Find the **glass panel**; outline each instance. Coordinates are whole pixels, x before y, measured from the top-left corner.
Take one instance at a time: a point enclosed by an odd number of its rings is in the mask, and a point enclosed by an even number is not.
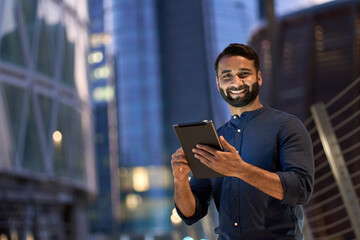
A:
[[[40,109],[41,111],[42,117],[46,132],[46,136],[49,136],[50,132],[51,122],[52,104],[52,99],[46,96],[42,95],[38,95]]]
[[[84,145],[82,129],[81,116],[79,112],[73,109],[71,109],[71,116],[68,116],[71,118],[70,131],[71,135],[72,161],[72,168],[71,170],[73,178],[77,180],[82,181],[86,180],[85,178],[84,153]]]
[[[30,46],[32,46],[33,34],[34,26],[36,17],[37,1],[38,0],[19,0],[20,6],[21,11],[22,11],[24,23],[28,36],[28,40],[30,44]]]
[[[61,16],[61,9],[58,5],[52,2],[54,1],[44,0],[39,2],[37,15],[40,20],[41,18],[41,27],[39,39],[37,70],[49,76],[53,76],[55,57],[57,54],[57,45],[58,33],[60,24]]]
[[[0,24],[0,59],[18,65],[23,66],[25,65],[21,47],[21,43],[17,23],[16,16],[16,1],[10,0],[6,0],[3,3],[3,7],[4,7],[2,16],[0,16],[1,19]]]
[[[15,139],[15,143],[17,144],[18,142],[20,125],[21,121],[22,114],[22,110],[24,94],[24,89],[20,88],[10,85],[4,83],[3,85],[3,89],[5,101],[7,106],[8,113],[13,135]]]
[[[37,70],[40,72],[45,74],[49,76],[53,76],[54,57],[55,55],[54,40],[56,32],[56,28],[54,27],[49,26],[44,23],[46,22],[42,20],[41,23],[41,28],[39,40],[38,54],[37,61]]]
[[[29,114],[27,123],[25,139],[24,144],[24,151],[22,165],[23,168],[26,169],[36,172],[43,172],[44,168],[41,152],[39,137],[38,137],[36,121],[32,100],[29,105]]]
[[[8,114],[5,107],[5,99],[4,94],[2,89],[2,85],[0,82],[0,137],[0,168],[10,168],[14,165],[11,163],[15,160],[13,153],[14,146],[11,140],[12,132],[10,124],[10,122],[8,119]],[[1,82],[1,78],[0,76],[0,80]]]
[[[75,60],[74,62],[75,56],[75,44],[69,39],[66,29],[64,32],[63,58],[62,73],[61,77],[61,81],[66,85],[69,87],[75,88],[74,75],[74,68]]]
[[[54,171],[56,175],[69,177],[69,171],[70,153],[69,149],[70,143],[70,128],[69,130],[70,125],[69,118],[70,112],[70,108],[62,104],[59,104],[58,111],[57,122],[57,126],[56,131],[58,131],[60,136],[57,140],[54,140]]]
[[[57,175],[68,177],[72,179],[78,180],[84,182],[86,177],[85,173],[84,158],[84,144],[82,130],[81,117],[80,113],[68,106],[63,104],[59,104],[59,107],[57,123],[57,130],[61,133],[62,137],[60,141],[54,141],[55,156],[54,157],[54,168]]]

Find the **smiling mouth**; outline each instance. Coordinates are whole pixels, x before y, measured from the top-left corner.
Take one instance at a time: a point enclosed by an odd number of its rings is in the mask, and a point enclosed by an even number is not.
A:
[[[240,94],[244,92],[245,92],[246,89],[243,89],[239,90],[230,90],[229,92],[232,94]]]

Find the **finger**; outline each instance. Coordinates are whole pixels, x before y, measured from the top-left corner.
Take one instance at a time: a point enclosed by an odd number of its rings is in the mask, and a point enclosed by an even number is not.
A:
[[[174,158],[185,158],[185,155],[180,153],[174,153],[174,155],[173,153],[171,157]]]
[[[198,148],[194,148],[193,151],[194,154],[195,152],[195,158],[197,154],[198,155],[205,158],[209,160],[214,160],[214,155],[205,150],[202,150]]]
[[[201,144],[197,144],[196,147],[196,148],[207,152],[213,155],[215,155],[215,154],[217,150],[216,149],[206,145]]]
[[[202,163],[211,168],[212,164],[212,161],[205,157],[199,154],[195,154],[194,156],[202,162]]]
[[[180,150],[178,150],[174,153],[172,154],[171,158],[171,162],[183,163],[188,164],[188,162],[185,156],[185,155],[182,150],[178,149]]]
[[[187,163],[187,160],[184,155],[173,154],[172,157],[172,161],[175,162],[182,162]]]
[[[236,149],[231,145],[227,142],[223,136],[219,136],[221,137],[219,138],[222,145],[227,151],[232,152],[236,152]]]
[[[183,154],[184,156],[184,152],[182,148],[181,147],[178,149],[177,150],[175,153],[179,154]]]
[[[172,166],[175,167],[189,167],[189,164],[186,162],[172,162]]]

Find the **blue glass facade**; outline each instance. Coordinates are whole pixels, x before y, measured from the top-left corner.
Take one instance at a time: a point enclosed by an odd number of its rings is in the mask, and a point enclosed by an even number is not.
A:
[[[116,68],[116,86],[118,109],[119,143],[120,154],[119,158],[121,193],[121,222],[120,226],[122,234],[148,233],[168,233],[171,229],[171,224],[168,213],[172,210],[171,201],[172,195],[168,167],[163,167],[164,163],[161,84],[156,7],[156,1],[129,1],[113,1],[114,32],[114,45]]]
[[[113,1],[114,29],[114,43],[117,66],[117,94],[119,106],[118,116],[119,120],[120,143],[121,155],[121,166],[130,167],[136,166],[157,165],[162,163],[162,124],[161,111],[162,107],[160,87],[161,81],[159,70],[159,60],[157,24],[156,18],[155,5],[156,1]],[[149,144],[150,139],[153,144]]]

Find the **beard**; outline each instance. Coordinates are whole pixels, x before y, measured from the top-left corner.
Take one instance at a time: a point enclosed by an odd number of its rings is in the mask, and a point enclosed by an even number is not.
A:
[[[233,87],[226,89],[226,95],[224,89],[219,86],[219,88],[221,95],[225,101],[229,104],[234,107],[242,107],[247,105],[253,101],[258,96],[259,92],[259,86],[258,81],[251,86],[251,90],[250,92],[250,87],[246,85],[245,85],[241,87]],[[241,89],[245,89],[245,96],[241,97],[237,97],[235,98],[231,97],[230,92],[230,91],[243,90]]]

